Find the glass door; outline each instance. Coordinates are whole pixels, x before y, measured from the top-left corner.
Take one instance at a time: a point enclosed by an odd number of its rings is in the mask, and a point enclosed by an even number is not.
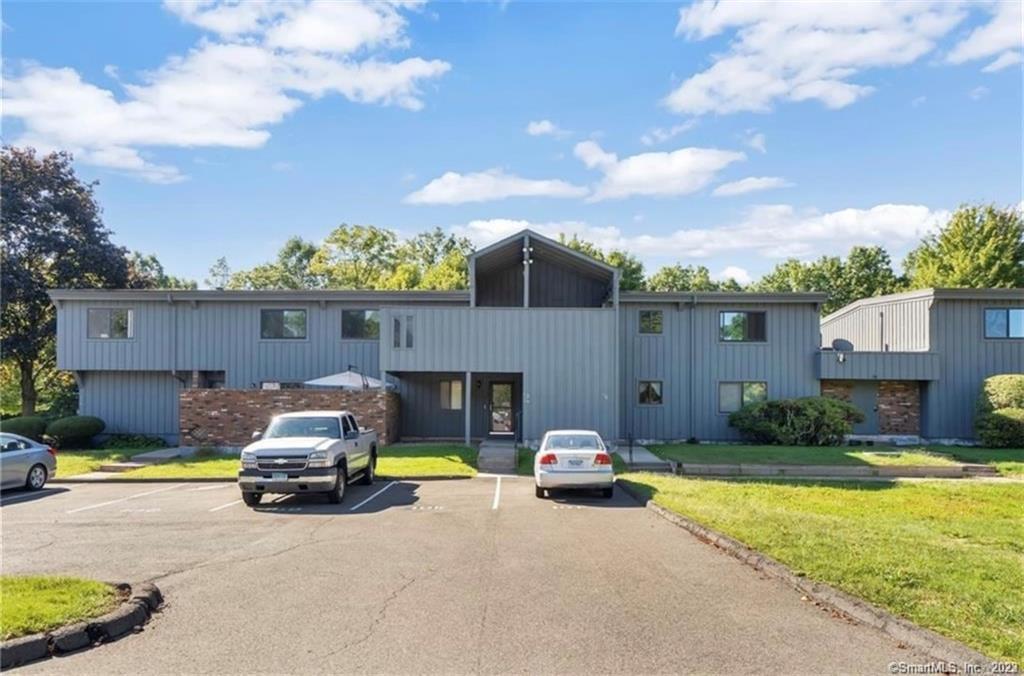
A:
[[[490,424],[489,433],[494,434],[512,434],[514,430],[513,397],[513,383],[507,382],[490,382]]]

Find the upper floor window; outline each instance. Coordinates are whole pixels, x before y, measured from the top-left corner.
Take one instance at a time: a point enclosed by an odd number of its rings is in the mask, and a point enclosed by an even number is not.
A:
[[[393,347],[397,349],[404,348],[412,348],[414,343],[413,338],[413,323],[414,317],[411,315],[393,316]]]
[[[719,412],[726,413],[737,411],[750,404],[761,402],[767,400],[767,387],[766,382],[752,381],[750,382],[723,382],[719,384]]]
[[[638,389],[638,403],[641,405],[661,405],[663,401],[662,396],[662,381],[640,381]]]
[[[730,342],[766,342],[766,313],[762,311],[721,311],[720,316],[720,340]]]
[[[133,329],[133,313],[131,309],[117,308],[89,308],[88,313],[88,338],[101,339],[126,339],[132,337]]]
[[[464,407],[462,406],[463,392],[463,381],[458,379],[440,381],[440,388],[441,410],[460,410]]]
[[[1024,338],[1024,308],[998,308],[985,310],[985,338]]]
[[[639,313],[639,332],[642,334],[661,334],[663,329],[663,312],[660,310],[641,310]]]
[[[307,335],[307,315],[306,310],[296,309],[262,309],[261,314],[260,330],[262,339],[305,339]]]
[[[380,326],[378,310],[342,310],[342,339],[356,339],[375,340],[379,338]]]

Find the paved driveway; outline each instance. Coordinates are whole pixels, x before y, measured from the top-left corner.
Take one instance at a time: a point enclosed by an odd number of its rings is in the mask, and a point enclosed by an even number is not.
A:
[[[282,498],[254,512],[238,502],[237,488],[229,484],[57,485],[41,497],[11,493],[2,506],[4,572],[72,573],[114,581],[156,580],[167,598],[166,609],[141,633],[87,652],[26,666],[24,672],[98,673],[415,672],[640,672],[886,673],[889,661],[927,661],[875,631],[835,617],[647,511],[620,492],[610,501],[578,496],[552,501],[535,499],[531,480],[480,478],[463,481],[379,483],[372,487],[351,487],[344,505],[332,506],[313,496]]]

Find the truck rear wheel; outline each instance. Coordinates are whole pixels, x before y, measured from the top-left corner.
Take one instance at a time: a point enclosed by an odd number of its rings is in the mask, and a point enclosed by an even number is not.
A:
[[[340,504],[344,497],[347,485],[347,473],[344,465],[339,465],[337,475],[335,486],[328,494],[328,499],[331,504]]]
[[[376,452],[372,451],[369,462],[360,479],[360,485],[372,485],[375,477],[375,466],[377,461]]]
[[[244,504],[251,507],[254,507],[260,504],[262,497],[262,493],[254,492],[243,492],[242,497]]]

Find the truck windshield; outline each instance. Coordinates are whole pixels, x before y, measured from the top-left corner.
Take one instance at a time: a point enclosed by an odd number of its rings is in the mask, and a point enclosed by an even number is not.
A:
[[[548,437],[545,448],[549,450],[601,450],[601,445],[600,441],[597,436],[590,434],[559,434]]]
[[[286,417],[274,419],[264,434],[263,439],[291,437],[320,437],[336,439],[341,438],[338,418],[328,417]]]

